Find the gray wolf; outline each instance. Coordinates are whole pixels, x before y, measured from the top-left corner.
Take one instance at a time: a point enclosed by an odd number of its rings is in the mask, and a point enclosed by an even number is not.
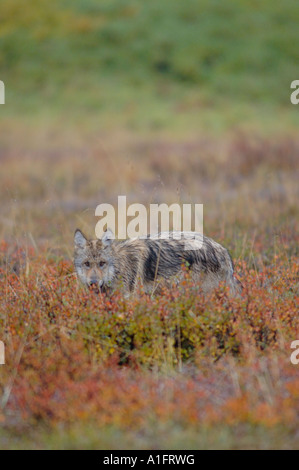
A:
[[[241,284],[234,276],[234,269],[232,260],[227,250],[212,239],[195,232],[171,232],[121,241],[115,240],[113,233],[109,230],[104,233],[101,239],[90,240],[77,228],[74,237],[74,264],[79,279],[86,287],[95,287],[98,291],[107,292],[120,288],[127,294],[134,293],[139,286],[143,287],[144,291],[151,294],[158,293],[163,285],[167,285],[174,281],[178,285],[184,274],[184,267],[189,271],[192,278],[203,292],[207,292],[217,287],[220,281],[225,281],[230,287],[231,293],[236,294],[241,292]]]

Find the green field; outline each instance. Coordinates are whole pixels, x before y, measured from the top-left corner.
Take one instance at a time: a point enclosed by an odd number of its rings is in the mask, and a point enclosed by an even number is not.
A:
[[[1,78],[6,84],[6,106],[1,111],[1,120],[8,118],[34,123],[37,117],[53,124],[62,121],[82,127],[112,129],[124,126],[132,131],[139,130],[190,132],[210,131],[214,133],[248,124],[262,132],[274,128],[293,131],[298,124],[298,112],[290,103],[290,83],[298,76],[298,34],[299,6],[291,0],[285,2],[237,0],[227,2],[200,0],[188,0],[184,2],[169,0],[158,1],[88,0],[59,1],[33,0],[25,4],[20,0],[1,1],[0,12],[0,64]]]

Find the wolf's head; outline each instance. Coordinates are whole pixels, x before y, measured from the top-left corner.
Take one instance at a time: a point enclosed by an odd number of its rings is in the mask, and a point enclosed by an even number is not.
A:
[[[78,229],[76,229],[74,237],[74,243],[75,247],[74,254],[74,262],[77,274],[82,283],[88,287],[94,287],[99,290],[104,291],[112,287],[113,282],[115,275],[115,271],[113,251],[113,245],[114,234],[109,230],[105,232],[101,240],[88,240],[82,232]]]

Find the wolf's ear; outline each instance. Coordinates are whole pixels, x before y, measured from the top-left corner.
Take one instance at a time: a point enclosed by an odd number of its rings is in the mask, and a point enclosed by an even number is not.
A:
[[[75,231],[74,240],[75,246],[76,246],[80,248],[84,248],[86,247],[87,239],[83,233],[78,229]]]
[[[104,246],[106,246],[110,245],[115,238],[114,234],[111,229],[108,228],[104,233],[101,240]]]

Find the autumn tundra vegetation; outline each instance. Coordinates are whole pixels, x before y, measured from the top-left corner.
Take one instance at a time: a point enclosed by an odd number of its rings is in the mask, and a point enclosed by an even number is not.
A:
[[[0,4],[0,78],[5,84],[5,105],[0,105],[0,338],[5,348],[5,364],[0,365],[0,448],[67,449],[179,449],[298,448],[299,384],[299,364],[291,363],[291,343],[299,338],[298,293],[298,158],[299,154],[298,109],[290,103],[290,84],[296,77],[295,61],[297,29],[293,2],[287,0],[281,7],[267,0],[255,10],[251,2],[172,2],[96,1],[32,2],[23,13],[20,0]],[[229,249],[243,293],[233,297],[224,283],[205,295],[186,271],[178,286],[164,289],[156,296],[143,291],[127,298],[120,289],[111,295],[87,289],[78,282],[73,264],[73,235],[77,226],[91,239],[98,220],[94,213],[98,203],[116,204],[118,195],[126,195],[128,203],[204,203],[204,234]]]

